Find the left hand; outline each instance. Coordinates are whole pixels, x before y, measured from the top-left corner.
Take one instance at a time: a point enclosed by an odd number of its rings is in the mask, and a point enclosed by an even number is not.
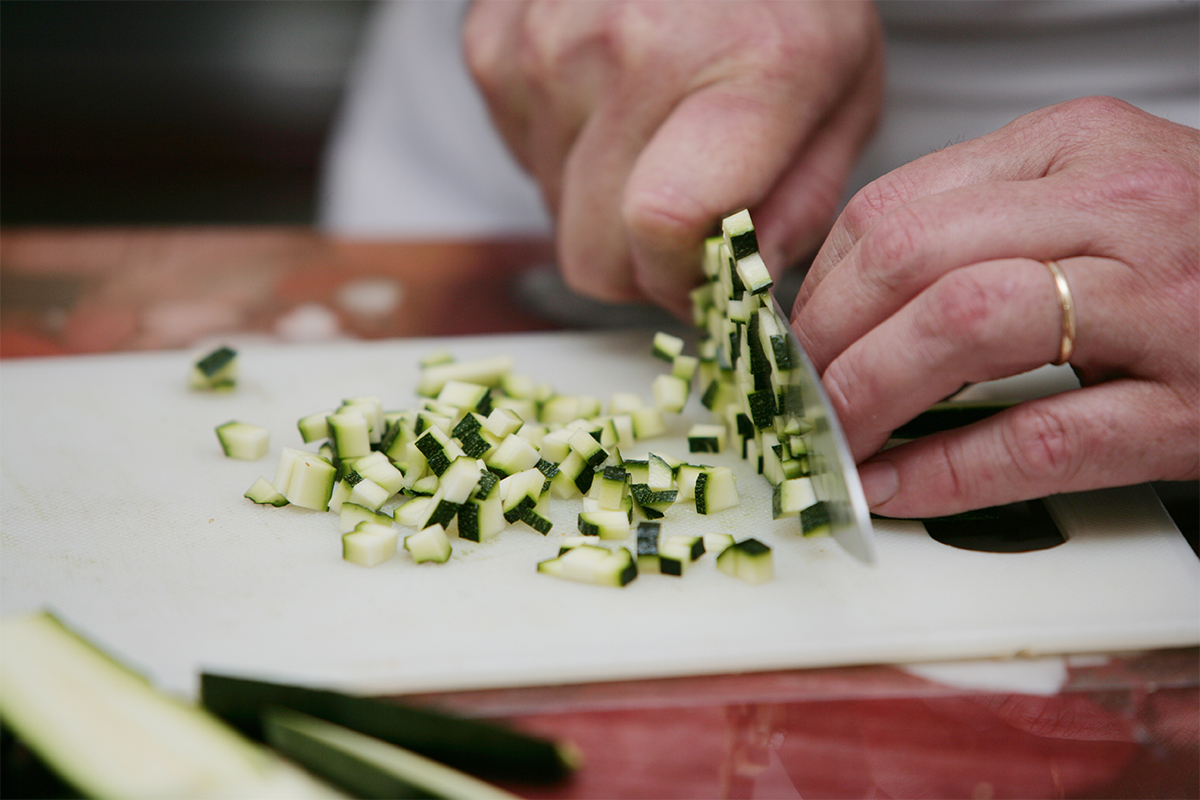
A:
[[[937,516],[1060,493],[1157,480],[1190,480],[1200,477],[1200,208],[1200,131],[1156,118],[1111,98],[1087,98],[1032,112],[997,132],[926,156],[870,184],[849,202],[815,261],[797,299],[792,325],[809,351],[847,434],[873,512],[896,517]],[[965,385],[1018,374],[1058,358],[1063,322],[1054,282],[1044,260],[1058,260],[1067,276],[1077,311],[1076,348],[1070,361],[1084,388],[1020,404],[983,422],[880,451],[894,429]]]

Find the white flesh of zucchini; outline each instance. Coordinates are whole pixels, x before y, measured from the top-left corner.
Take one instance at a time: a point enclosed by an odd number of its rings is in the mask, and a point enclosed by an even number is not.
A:
[[[301,753],[312,755],[313,769],[323,760],[343,764],[349,759],[353,765],[351,769],[360,777],[365,773],[374,773],[374,777],[392,778],[395,782],[385,791],[388,796],[416,796],[454,800],[515,800],[515,796],[474,777],[382,740],[302,713],[281,709],[271,709],[266,712],[264,726],[268,742],[294,758],[300,758]],[[374,788],[381,788],[385,785],[374,779],[369,784]],[[336,754],[336,759],[320,758],[331,753]]]
[[[287,498],[263,477],[259,477],[243,495],[257,504],[281,507],[288,504]]]
[[[339,795],[268,751],[246,739],[207,712],[156,690],[145,680],[73,633],[47,613],[5,619],[0,625],[0,686],[0,718],[36,753],[85,796],[126,798],[207,797],[333,797]]]
[[[226,457],[242,460],[256,460],[266,455],[269,444],[269,431],[263,427],[238,421],[231,421],[218,426],[215,430]]]
[[[353,530],[342,535],[343,551],[343,559],[369,568],[389,560],[396,555],[398,544],[398,533],[393,526],[364,521],[358,524]]]
[[[404,546],[416,563],[432,562],[437,563],[445,563],[450,557],[452,550],[449,539],[444,528],[439,525],[433,525],[408,536],[404,540]]]
[[[719,570],[752,585],[762,584],[774,579],[774,568],[773,553],[769,546],[756,539],[751,538],[733,544],[718,555],[716,564]]]

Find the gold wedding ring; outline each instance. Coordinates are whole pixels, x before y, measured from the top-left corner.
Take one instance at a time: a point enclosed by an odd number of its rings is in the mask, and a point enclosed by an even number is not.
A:
[[[1047,260],[1043,262],[1049,270],[1053,277],[1061,311],[1061,338],[1058,359],[1051,363],[1055,365],[1065,365],[1072,356],[1075,348],[1076,328],[1076,311],[1072,293],[1064,272],[1059,264],[1053,260]]]

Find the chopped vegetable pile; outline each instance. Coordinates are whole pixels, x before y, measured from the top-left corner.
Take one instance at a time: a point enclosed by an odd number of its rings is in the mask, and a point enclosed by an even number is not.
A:
[[[772,579],[771,547],[754,538],[736,542],[728,534],[684,538],[661,530],[671,511],[685,504],[701,515],[713,515],[740,503],[735,474],[729,467],[692,463],[658,451],[636,459],[625,456],[636,444],[667,434],[669,415],[682,411],[695,385],[702,387],[701,402],[712,414],[712,423],[694,425],[686,432],[690,455],[723,452],[731,445],[773,486],[773,518],[798,515],[805,535],[828,530],[829,514],[814,488],[807,439],[811,429],[792,370],[795,361],[785,326],[767,292],[772,281],[761,259],[748,211],[724,219],[722,234],[706,241],[703,284],[692,292],[694,321],[699,333],[698,356],[687,355],[683,339],[661,331],[652,338],[651,353],[670,367],[651,383],[652,402],[633,392],[615,392],[605,403],[595,397],[561,393],[514,371],[513,359],[502,356],[460,362],[447,352],[434,353],[421,361],[415,408],[387,412],[378,396],[352,397],[333,409],[304,416],[296,423],[303,442],[318,445],[317,452],[284,447],[272,481],[259,477],[244,495],[255,503],[277,507],[290,504],[337,514],[345,560],[370,567],[404,551],[416,562],[446,563],[452,556],[454,538],[484,542],[517,525],[546,535],[553,526],[547,511],[552,500],[581,500],[577,534],[564,538],[558,554],[537,564],[537,572],[588,583],[624,587],[643,572],[680,576],[707,551],[716,553],[718,568],[753,584]],[[226,455],[253,459],[266,449],[265,431],[237,421],[217,428]]]

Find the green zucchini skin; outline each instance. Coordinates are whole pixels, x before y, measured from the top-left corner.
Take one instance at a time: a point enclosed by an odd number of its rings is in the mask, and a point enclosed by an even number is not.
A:
[[[406,750],[326,721],[286,709],[270,708],[263,714],[267,741],[272,748],[307,768],[316,775],[359,798],[438,798],[442,800],[516,800],[516,796],[461,772]]]
[[[565,781],[574,769],[574,757],[569,746],[509,729],[492,723],[406,705],[391,700],[345,694],[327,690],[206,673],[200,676],[201,704],[252,739],[265,741],[262,713],[270,707],[287,708],[373,736],[479,778],[535,784],[551,784]]]

